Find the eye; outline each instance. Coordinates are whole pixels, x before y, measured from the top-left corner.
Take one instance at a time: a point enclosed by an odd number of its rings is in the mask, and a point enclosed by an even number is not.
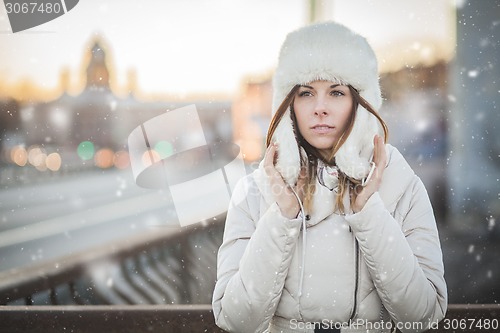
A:
[[[337,90],[333,90],[329,93],[333,96],[345,96],[345,93],[343,91]]]
[[[307,90],[306,90],[299,92],[299,97],[306,97],[311,96],[313,95],[311,91]]]

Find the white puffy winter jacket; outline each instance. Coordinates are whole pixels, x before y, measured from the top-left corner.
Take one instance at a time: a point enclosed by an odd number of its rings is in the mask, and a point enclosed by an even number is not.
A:
[[[223,241],[218,254],[217,281],[213,295],[213,309],[217,325],[230,332],[313,332],[313,323],[319,323],[323,327],[342,327],[342,332],[385,332],[395,327],[404,332],[422,331],[434,325],[445,316],[447,305],[447,293],[440,244],[433,211],[425,187],[396,148],[387,144],[388,162],[379,191],[373,194],[359,213],[340,215],[334,211],[335,193],[317,183],[313,201],[314,211],[303,217],[291,220],[282,216],[274,200],[262,167],[240,180],[233,194],[227,216]]]

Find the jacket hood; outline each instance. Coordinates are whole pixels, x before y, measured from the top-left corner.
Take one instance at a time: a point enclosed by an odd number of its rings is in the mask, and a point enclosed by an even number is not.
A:
[[[349,84],[355,88],[363,98],[377,110],[381,107],[382,101],[378,77],[378,66],[374,52],[364,37],[360,36],[344,26],[333,22],[322,22],[304,27],[288,34],[281,48],[278,64],[273,80],[273,112],[275,112],[288,94],[295,85],[308,83],[318,80],[326,80],[341,84]],[[354,126],[350,135],[335,156],[336,162],[339,169],[350,177],[357,179],[363,179],[369,173],[370,161],[373,150],[373,138],[375,134],[382,134],[382,130],[376,118],[360,105],[357,110]],[[300,152],[295,136],[289,108],[282,118],[275,131],[272,140],[281,144],[277,162],[277,168],[288,183],[292,185],[296,183],[300,169],[300,161],[301,155],[306,158],[304,151]]]

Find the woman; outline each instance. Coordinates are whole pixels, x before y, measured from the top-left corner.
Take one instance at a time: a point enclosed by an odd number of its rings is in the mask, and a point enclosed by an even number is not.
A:
[[[388,332],[396,327],[403,332],[423,331],[433,326],[444,317],[447,305],[447,294],[440,245],[433,212],[425,188],[396,148],[385,143],[387,128],[377,112],[382,104],[375,55],[365,39],[333,21],[304,27],[288,35],[282,47],[273,83],[273,107],[276,111],[269,128],[266,154],[258,169],[241,180],[234,191],[227,217],[223,241],[218,254],[218,278],[213,297],[213,308],[217,325],[230,332],[319,332],[327,330],[341,332]]]

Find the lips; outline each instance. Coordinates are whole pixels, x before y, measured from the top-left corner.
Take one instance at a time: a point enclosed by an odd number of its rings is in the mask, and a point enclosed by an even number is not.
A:
[[[320,134],[326,134],[332,132],[335,128],[336,127],[324,124],[317,124],[319,125],[315,125],[310,129],[314,132]]]

